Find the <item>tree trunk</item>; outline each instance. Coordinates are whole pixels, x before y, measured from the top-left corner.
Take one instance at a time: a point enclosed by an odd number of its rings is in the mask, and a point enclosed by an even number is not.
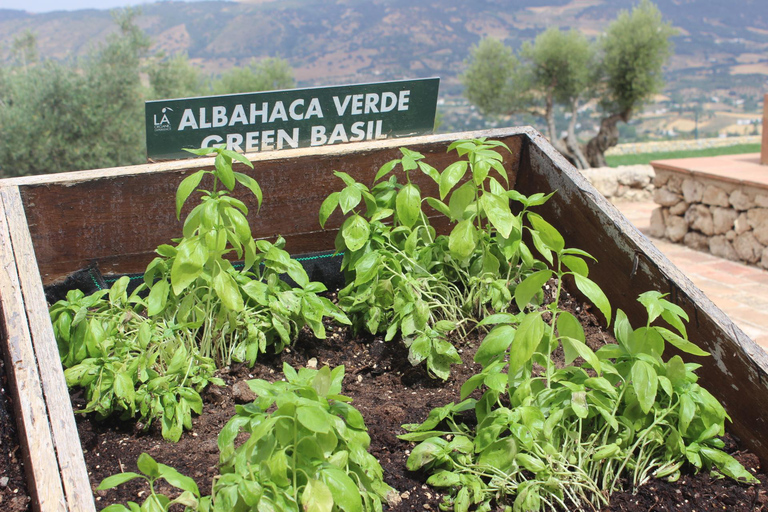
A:
[[[599,132],[585,145],[585,153],[587,161],[591,167],[606,167],[606,163],[604,153],[610,148],[616,145],[619,139],[619,133],[617,125],[619,121],[628,122],[631,116],[631,110],[625,110],[625,111],[611,115],[602,119]]]
[[[565,156],[571,161],[573,161],[570,154],[571,153],[565,144],[559,139],[557,132],[554,113],[554,99],[551,93],[546,96],[546,105],[545,118],[550,142],[556,150]]]
[[[575,134],[575,128],[577,120],[578,106],[578,101],[576,98],[572,98],[571,103],[571,111],[572,115],[568,127],[564,143],[569,153],[568,157],[578,169],[585,169],[590,167],[589,163],[583,153]]]

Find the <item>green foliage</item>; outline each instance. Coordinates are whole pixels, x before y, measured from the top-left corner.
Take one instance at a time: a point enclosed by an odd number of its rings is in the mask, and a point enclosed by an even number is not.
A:
[[[67,299],[53,305],[50,310],[51,319],[65,370],[67,385],[83,387],[88,404],[79,413],[95,413],[99,419],[118,412],[125,419],[137,416],[146,429],[155,419],[162,418],[162,434],[164,438],[175,441],[179,439],[184,428],[190,429],[192,413],[202,413],[202,400],[199,394],[209,383],[223,385],[223,381],[214,377],[215,367],[212,360],[201,355],[191,339],[182,339],[183,331],[161,319],[148,319],[136,313],[135,308],[142,300],[137,294],[127,295],[129,277],[122,277],[109,289],[87,296],[78,290],[69,291]]]
[[[184,221],[183,236],[175,245],[161,245],[144,273],[144,282],[128,297],[126,276],[109,289],[86,297],[79,291],[71,291],[66,301],[59,301],[49,309],[68,385],[84,387],[89,403],[80,413],[94,412],[102,418],[119,411],[124,419],[138,415],[147,428],[155,419],[162,418],[162,432],[165,439],[178,440],[184,428],[191,429],[191,413],[201,413],[202,402],[198,393],[210,382],[223,384],[213,377],[214,361],[221,366],[234,361],[254,363],[259,354],[271,349],[278,352],[297,338],[299,331],[307,325],[318,338],[325,338],[324,316],[348,325],[349,319],[329,300],[316,294],[326,290],[323,284],[310,281],[303,267],[283,249],[284,241],[281,237],[274,244],[263,240],[256,242],[251,235],[245,203],[229,195],[237,184],[247,188],[261,205],[262,193],[258,183],[246,174],[233,171],[233,160],[252,166],[244,156],[218,147],[191,151],[199,155],[215,154],[214,170],[194,172],[180,183],[176,197],[176,216],[207,175],[212,178],[211,190],[200,190],[201,200]],[[244,260],[244,269],[237,271],[226,257],[231,253]],[[279,277],[286,273],[297,285],[293,287]]]
[[[551,318],[548,325],[539,309],[506,318],[507,322],[492,329],[478,349],[474,360],[484,367],[461,387],[462,402],[434,409],[424,423],[402,426],[411,432],[400,439],[418,442],[407,462],[409,470],[425,469],[432,474],[426,483],[446,490],[443,507],[448,510],[490,510],[495,502],[514,511],[558,510],[584,506],[599,508],[607,505],[611,493],[626,487],[637,488],[652,477],[676,479],[686,461],[696,470],[705,469],[752,484],[757,480],[732,457],[721,450],[726,412],[710,393],[696,383],[697,364],[686,363],[677,355],[665,361],[662,357],[667,342],[682,352],[697,356],[708,355],[687,339],[684,311],[657,292],[646,292],[638,298],[648,312],[647,324],[634,330],[621,310],[617,310],[614,331],[618,343],[605,345],[595,352],[588,348],[580,322],[571,314],[558,308],[559,285],[555,301],[547,307]],[[544,231],[544,248],[556,253],[558,262],[555,273],[559,282],[568,274],[610,321],[610,307],[601,291],[586,276],[582,251],[563,249],[554,232]],[[517,289],[522,301],[544,282],[541,272],[528,277]],[[550,356],[556,349],[563,349],[566,367],[556,369]],[[476,421],[459,424],[457,414],[473,410]],[[466,398],[480,388],[485,389],[479,399]],[[534,371],[534,363],[543,368],[541,372]],[[661,319],[672,329],[657,324]]]
[[[149,94],[151,98],[158,99],[188,97],[197,96],[203,94],[204,90],[203,82],[199,72],[190,62],[186,55],[178,54],[167,56],[159,54],[152,60],[147,69],[151,90]]]
[[[519,61],[510,48],[506,46],[500,41],[490,38],[484,38],[477,45],[471,49],[470,57],[466,63],[467,68],[461,79],[465,89],[464,94],[482,113],[487,115],[504,114],[522,109],[528,103],[533,101],[533,97],[527,92],[530,88],[522,71]]]
[[[206,175],[214,177],[211,190],[200,189],[202,196],[199,204],[192,209],[184,222],[183,237],[176,246],[164,245],[158,248],[159,256],[148,265],[144,278],[149,293],[144,303],[150,316],[160,316],[180,325],[188,325],[200,331],[198,344],[204,356],[214,358],[219,364],[226,365],[232,360],[252,362],[269,347],[278,352],[295,339],[300,329],[307,324],[318,338],[325,338],[324,317],[331,317],[342,323],[348,323],[346,317],[327,299],[316,295],[326,289],[321,283],[311,282],[302,266],[283,249],[284,241],[281,237],[275,243],[253,240],[247,219],[248,209],[243,202],[231,196],[230,192],[238,184],[248,189],[261,205],[262,193],[257,181],[245,174],[233,171],[233,160],[252,166],[247,159],[238,153],[220,148],[205,148],[191,152],[202,155],[216,154],[214,170],[194,172],[180,183],[176,197],[176,210],[178,216],[187,199],[198,187]],[[231,253],[244,261],[244,267],[237,271],[226,257]],[[292,287],[279,277],[286,273],[298,286]]]
[[[295,82],[292,71],[287,61],[279,58],[268,58],[258,61],[253,58],[247,67],[236,67],[222,74],[220,78],[212,84],[213,94],[227,94],[295,88]]]
[[[351,317],[356,328],[384,334],[387,341],[393,339],[399,331],[409,349],[409,359],[414,365],[425,361],[430,373],[442,379],[448,378],[451,365],[461,362],[455,347],[446,338],[453,329],[463,333],[469,320],[481,318],[490,311],[505,311],[513,301],[513,289],[531,271],[545,268],[545,263],[535,260],[523,237],[523,220],[540,219],[527,208],[542,204],[550,197],[539,194],[527,198],[508,188],[508,178],[499,150],[507,148],[501,142],[478,139],[457,141],[449,146],[448,151],[456,151],[460,158],[440,172],[425,162],[421,154],[402,148],[402,158],[385,163],[378,172],[370,189],[344,173],[336,172],[346,187],[329,195],[320,208],[320,222],[322,227],[337,208],[346,216],[336,240],[337,251],[344,252],[343,264],[348,285],[339,292],[339,306]],[[450,234],[438,236],[421,206],[424,202],[455,224]],[[411,181],[411,172],[421,172],[435,181],[439,189],[439,197],[423,197],[420,188]],[[522,210],[516,215],[511,212],[510,199],[522,203]],[[526,228],[537,234],[539,228]]]
[[[615,167],[625,165],[645,165],[655,160],[680,158],[704,157],[726,155],[732,155],[748,153],[759,153],[761,148],[759,143],[753,144],[738,144],[731,146],[706,148],[702,149],[661,152],[638,153],[618,155],[606,155],[606,161],[611,167]]]
[[[8,73],[4,100],[0,105],[0,176],[6,177],[133,164],[141,162],[144,157],[143,110],[140,76],[141,60],[147,53],[149,41],[134,24],[136,12],[129,10],[113,16],[121,31],[109,37],[106,44],[79,63],[64,63],[51,60],[40,62],[32,61],[33,50],[25,50],[26,59],[23,66]],[[34,41],[27,41],[25,47],[34,47]]]
[[[573,100],[591,92],[594,63],[594,49],[582,33],[574,29],[563,31],[555,27],[551,27],[545,31],[538,34],[533,44],[526,42],[520,50],[521,61],[528,67],[532,77],[531,85],[536,91],[541,91],[559,103],[567,105]]]
[[[150,485],[151,493],[140,510],[165,511],[174,503],[184,504],[190,510],[205,512],[234,512],[254,510],[325,512],[347,512],[382,511],[382,503],[394,490],[383,481],[381,465],[367,451],[370,441],[362,416],[341,393],[345,367],[295,370],[285,363],[283,369],[286,380],[272,383],[260,379],[249,381],[249,385],[258,398],[252,403],[236,407],[236,413],[219,434],[220,474],[214,481],[212,495],[201,498],[194,482],[168,467],[157,463],[144,453],[139,457],[138,466],[143,475],[127,472],[108,477],[100,484],[99,489],[109,489],[136,478],[144,478]],[[159,477],[185,492],[173,501],[155,493],[153,484]],[[114,504],[107,511],[139,510],[137,503],[129,503],[129,508]]]
[[[106,512],[156,512],[166,511],[176,504],[184,506],[195,511],[199,505],[200,493],[196,484],[192,479],[181,474],[175,469],[162,463],[158,463],[146,453],[142,453],[138,458],[137,465],[140,473],[130,472],[124,472],[105,478],[98,486],[97,490],[108,490],[138,478],[143,479],[149,484],[150,494],[141,505],[134,502],[129,502],[127,507],[120,504],[114,504],[102,509]],[[172,500],[163,494],[158,494],[155,489],[155,482],[160,479],[165,480],[169,485],[183,491],[180,496]]]
[[[224,428],[219,436],[221,478],[215,482],[209,511],[266,510],[358,511],[381,510],[382,502],[392,490],[382,479],[382,470],[377,460],[367,452],[370,441],[361,414],[347,403],[351,400],[340,394],[345,368],[301,369],[297,372],[285,363],[283,369],[286,380],[272,383],[261,380],[249,380],[249,386],[259,397],[251,404],[237,407],[237,413]],[[244,431],[248,438],[235,444],[235,440]]]
[[[622,112],[635,110],[663,88],[662,68],[673,52],[669,39],[678,32],[669,22],[664,22],[658,8],[649,0],[644,0],[631,11],[621,11],[616,20],[609,25],[602,46],[601,62],[606,92],[602,99],[603,108],[609,112]]]
[[[670,39],[676,32],[669,23],[663,21],[660,12],[650,0],[644,0],[630,12],[622,10],[617,19],[610,24],[605,35],[592,44],[580,32],[552,27],[538,34],[533,43],[524,43],[516,56],[500,42],[486,39],[473,49],[462,79],[465,89],[465,96],[485,114],[506,115],[516,113],[527,113],[543,117],[547,123],[548,135],[554,146],[581,168],[601,160],[604,150],[616,144],[619,133],[599,134],[600,143],[594,142],[582,150],[574,132],[579,105],[592,100],[598,100],[605,113],[603,121],[610,120],[610,129],[620,120],[625,122],[663,86],[662,68],[671,55]],[[558,105],[571,114],[565,144],[560,142],[562,129],[556,126],[555,109]]]
[[[0,69],[0,156],[0,177],[8,177],[139,164],[146,161],[144,125],[144,102],[151,99],[185,97],[211,93],[224,94],[295,87],[292,72],[286,61],[279,59],[267,59],[227,73],[219,80],[207,84],[185,55],[167,56],[161,53],[150,56],[150,40],[139,28],[136,22],[140,11],[127,9],[113,12],[113,18],[120,31],[107,37],[106,43],[92,50],[85,59],[60,61],[52,59],[39,60],[34,33],[27,32],[13,42],[14,66]],[[143,85],[141,77],[145,72],[149,79],[149,86]]]

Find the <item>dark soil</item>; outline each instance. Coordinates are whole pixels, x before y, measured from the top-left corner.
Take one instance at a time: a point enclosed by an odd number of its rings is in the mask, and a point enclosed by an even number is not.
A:
[[[466,364],[453,367],[451,378],[445,383],[429,377],[423,366],[412,367],[407,360],[407,351],[400,341],[384,343],[380,337],[355,337],[347,329],[333,328],[326,340],[316,340],[310,335],[302,335],[293,348],[276,355],[263,357],[253,368],[235,364],[220,374],[227,384],[226,388],[212,387],[204,393],[205,408],[202,416],[195,418],[193,431],[185,433],[178,444],[163,441],[154,425],[148,432],[137,431],[133,424],[116,421],[98,423],[78,416],[78,426],[98,508],[131,500],[142,502],[148,490],[138,480],[109,491],[95,491],[96,487],[103,478],[121,471],[135,471],[137,458],[141,452],[147,452],[158,461],[172,466],[196,480],[203,494],[210,494],[212,479],[217,473],[218,453],[217,434],[234,413],[234,405],[254,399],[244,381],[253,378],[272,380],[281,378],[282,363],[287,362],[296,368],[315,365],[345,366],[344,394],[353,398],[353,404],[363,413],[372,441],[370,451],[382,464],[386,481],[401,494],[402,502],[388,510],[438,510],[441,494],[425,485],[426,475],[406,471],[405,464],[411,444],[398,440],[396,436],[403,433],[402,423],[421,423],[432,408],[459,399],[460,385],[480,367],[472,362],[477,339],[458,347]],[[733,440],[729,438],[730,449],[761,481],[761,486],[745,486],[729,480],[716,480],[706,474],[684,476],[677,484],[653,480],[634,494],[616,494],[608,511],[749,511],[768,510],[768,481],[755,456],[738,452]],[[580,317],[587,333],[588,343],[595,348],[614,339],[600,328],[594,317],[570,300],[569,309]],[[73,398],[76,408],[83,405],[82,397],[74,393]],[[161,485],[159,491],[174,494],[172,489]]]
[[[11,404],[7,395],[8,384],[6,377],[4,360],[0,356],[0,509],[4,512],[21,512],[29,510],[30,500],[25,481],[24,468],[21,459],[21,451]]]

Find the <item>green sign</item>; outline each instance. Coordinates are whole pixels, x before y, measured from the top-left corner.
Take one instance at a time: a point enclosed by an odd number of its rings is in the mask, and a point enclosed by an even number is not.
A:
[[[341,86],[153,101],[145,103],[148,158],[171,159],[192,157],[181,148],[198,148],[223,144],[234,151],[249,152],[329,145],[350,142],[429,134],[433,130],[439,83],[439,78],[424,79]]]

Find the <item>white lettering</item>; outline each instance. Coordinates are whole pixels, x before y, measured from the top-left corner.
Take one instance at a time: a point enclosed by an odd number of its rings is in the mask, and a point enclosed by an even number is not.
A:
[[[351,129],[352,136],[349,140],[353,142],[361,141],[365,139],[365,132],[363,128],[366,124],[363,122],[356,122],[352,124]]]
[[[334,96],[333,99],[336,109],[338,116],[343,116],[345,112],[350,100],[350,95],[346,95],[343,103],[340,103],[338,96]]]
[[[322,109],[319,100],[316,98],[312,98],[306,114],[304,119],[308,119],[313,116],[320,118],[324,117]]]
[[[229,121],[229,126],[233,126],[238,122],[244,125],[248,124],[248,120],[244,109],[242,105],[239,104],[235,106],[232,116]]]
[[[383,123],[382,120],[377,120],[376,123],[376,133],[375,138],[378,139],[386,139],[387,135],[386,134],[382,135],[382,127]]]
[[[258,150],[259,138],[259,132],[246,132],[246,142],[245,151],[248,152]]]
[[[250,104],[250,124],[255,124],[255,120],[257,115],[261,115],[261,123],[266,123],[268,116],[268,103],[263,101],[262,105],[261,110],[256,110],[256,105],[253,103]]]
[[[311,139],[310,146],[317,146],[326,144],[327,142],[326,130],[324,126],[312,126],[311,131]]]
[[[227,134],[227,150],[242,152],[243,151],[241,146],[243,142],[243,135],[235,133],[233,134]]]
[[[357,95],[353,95],[352,102],[351,115],[358,115],[363,113],[362,109],[363,105],[363,101],[364,95],[361,94]]]
[[[274,144],[275,138],[274,140],[275,130],[265,130],[267,131],[262,131],[261,136],[261,150],[270,150],[274,149]]]
[[[205,108],[203,107],[199,109],[199,117],[200,121],[199,125],[200,129],[211,128],[211,124],[210,122],[206,122],[206,115]]]
[[[228,120],[226,114],[226,108],[222,106],[214,106],[212,110],[213,110],[213,116],[212,123],[213,127],[221,127],[226,125]]]
[[[328,140],[328,144],[334,144],[338,142],[348,142],[348,138],[343,124],[339,124],[335,125],[331,135]]]
[[[369,93],[365,95],[365,114],[374,113],[378,113],[377,105],[379,100],[378,94],[374,93]]]
[[[387,91],[382,94],[382,98],[381,107],[380,111],[383,113],[392,111],[397,104],[397,96],[394,92]]]
[[[297,99],[290,104],[289,112],[291,119],[298,121],[303,119],[303,114],[296,111],[297,107],[304,105],[304,99]]]
[[[198,130],[198,125],[194,116],[191,109],[185,109],[177,131],[182,131],[188,127],[194,130]]]
[[[404,91],[400,91],[399,96],[398,107],[398,111],[408,110],[409,97],[410,91],[405,89]]]
[[[205,148],[206,147],[212,147],[212,145],[223,142],[223,140],[220,136],[216,135],[211,135],[202,140],[201,147]]]
[[[299,128],[293,128],[292,137],[289,136],[288,132],[282,129],[278,130],[277,149],[283,149],[285,142],[292,148],[299,148]]]
[[[275,104],[271,115],[269,121],[270,123],[275,121],[278,118],[283,121],[288,121],[287,114],[284,105],[282,101],[275,102]]]

